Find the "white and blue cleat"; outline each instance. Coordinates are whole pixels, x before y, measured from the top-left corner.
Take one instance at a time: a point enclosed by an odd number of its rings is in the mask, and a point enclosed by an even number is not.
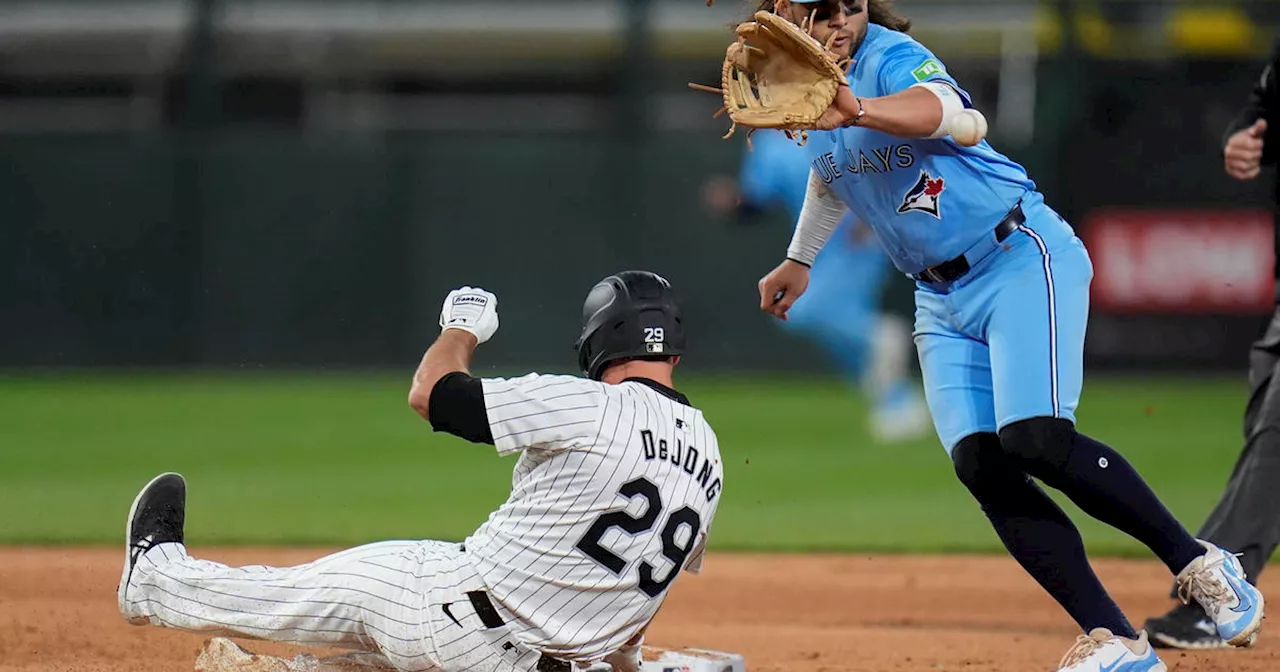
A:
[[[1059,672],[1167,672],[1167,667],[1159,658],[1150,643],[1146,632],[1142,631],[1137,639],[1129,639],[1117,636],[1106,628],[1096,628],[1087,635],[1081,635],[1059,664]]]
[[[1185,603],[1195,600],[1214,624],[1220,637],[1232,646],[1245,647],[1251,644],[1261,626],[1264,615],[1264,599],[1260,591],[1246,580],[1245,573],[1236,556],[1212,544],[1199,541],[1208,551],[1190,563],[1177,577],[1178,594]]]

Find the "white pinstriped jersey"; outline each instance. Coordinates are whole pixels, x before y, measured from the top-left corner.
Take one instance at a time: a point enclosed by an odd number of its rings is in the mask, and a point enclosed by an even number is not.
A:
[[[523,451],[515,466],[511,497],[465,542],[466,552],[492,596],[516,619],[512,631],[523,643],[564,660],[597,660],[619,648],[653,617],[680,570],[699,572],[708,534],[723,488],[723,470],[716,438],[701,412],[646,382],[628,381],[614,386],[578,377],[531,374],[515,379],[483,379],[485,402],[495,446],[502,456]]]

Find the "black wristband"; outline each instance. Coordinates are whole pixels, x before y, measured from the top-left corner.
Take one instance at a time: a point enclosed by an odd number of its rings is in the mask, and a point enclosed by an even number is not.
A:
[[[813,266],[810,264],[800,260],[793,257],[788,256],[786,259],[793,262],[805,266],[806,268],[810,268]]]

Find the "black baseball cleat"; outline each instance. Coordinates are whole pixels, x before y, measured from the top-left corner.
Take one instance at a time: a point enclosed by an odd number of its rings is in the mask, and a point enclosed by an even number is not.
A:
[[[149,622],[148,617],[129,614],[127,608],[126,594],[131,574],[139,558],[152,547],[164,543],[184,543],[184,534],[186,487],[185,479],[177,473],[164,473],[151,480],[137,495],[130,509],[126,524],[126,551],[122,576],[117,590],[118,606],[122,616],[131,624],[142,625]]]
[[[1203,650],[1233,648],[1219,636],[1216,625],[1199,605],[1194,604],[1179,604],[1162,616],[1148,619],[1143,627],[1149,634],[1151,644],[1159,648],[1168,648],[1192,650]]]

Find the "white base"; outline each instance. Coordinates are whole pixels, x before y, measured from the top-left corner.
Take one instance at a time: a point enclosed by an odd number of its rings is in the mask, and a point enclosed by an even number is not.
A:
[[[745,659],[741,654],[695,649],[667,650],[657,647],[643,646],[644,661],[641,672],[746,672]]]

